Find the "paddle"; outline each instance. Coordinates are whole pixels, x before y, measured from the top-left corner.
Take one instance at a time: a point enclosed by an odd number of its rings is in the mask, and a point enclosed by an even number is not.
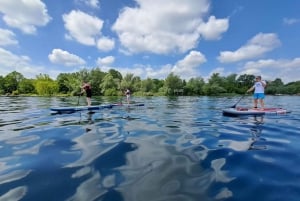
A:
[[[246,93],[237,101],[238,102],[229,108],[236,108],[237,104],[242,100],[247,93]]]
[[[81,93],[79,93],[77,104],[77,107],[79,105],[79,101],[80,99]]]

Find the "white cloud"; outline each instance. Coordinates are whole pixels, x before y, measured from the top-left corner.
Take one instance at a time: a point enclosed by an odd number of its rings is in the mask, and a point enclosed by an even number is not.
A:
[[[220,39],[223,32],[227,31],[229,27],[228,20],[229,19],[216,19],[215,16],[211,16],[208,21],[207,23],[203,23],[199,25],[198,30],[202,35],[205,39],[210,40]]]
[[[205,57],[201,52],[195,51],[191,51],[185,58],[177,62],[175,66],[172,68],[172,72],[173,72],[178,75],[180,75],[181,78],[187,79],[193,77],[195,77],[200,74],[199,73],[198,67],[199,69],[200,65],[206,62],[206,58]]]
[[[247,42],[248,43],[235,51],[224,51],[220,52],[220,56],[218,58],[219,61],[223,63],[237,62],[238,61],[256,58],[260,57],[266,53],[271,51],[279,46],[280,46],[281,43],[276,34],[270,33],[259,33]]]
[[[107,51],[109,51],[113,49],[115,45],[115,43],[113,39],[110,39],[106,37],[101,37],[97,42],[97,47],[98,49],[106,52]]]
[[[298,23],[300,23],[300,19],[292,18],[284,18],[283,21],[284,24],[291,25]]]
[[[49,60],[53,63],[56,64],[58,64],[66,66],[75,66],[84,65],[85,63],[85,61],[81,58],[79,56],[75,55],[63,50],[59,49],[53,49],[51,54],[48,55]]]
[[[35,78],[36,74],[37,76],[39,72],[48,72],[46,71],[48,70],[43,67],[30,64],[31,60],[28,56],[22,55],[21,56],[13,54],[13,53],[2,48],[0,48],[0,75],[4,76],[14,71],[21,73],[24,77],[29,78]],[[51,72],[50,70],[49,73]]]
[[[295,58],[291,60],[285,60],[281,59],[277,60],[270,59],[266,60],[260,60],[253,62],[248,62],[244,65],[243,70],[238,74],[245,74],[262,75],[264,79],[269,80],[273,80],[277,78],[281,78],[285,83],[295,81],[299,81],[300,73],[300,58]]]
[[[112,68],[118,71],[124,75],[128,73],[132,73],[136,76],[140,76],[142,79],[151,78],[164,79],[172,72],[178,75],[183,79],[191,79],[189,78],[200,76],[200,72],[199,69],[200,65],[206,62],[206,57],[200,52],[196,51],[192,51],[187,55],[183,59],[178,61],[175,65],[169,64],[164,65],[160,66],[153,66],[147,65],[137,64],[132,67],[112,67],[111,65],[114,61],[114,57],[111,56],[103,58],[98,58],[97,63],[103,71],[107,71]]]
[[[100,66],[109,66],[114,63],[115,59],[113,56],[109,56],[102,58],[98,58],[97,61],[97,65]]]
[[[18,42],[15,38],[15,34],[11,31],[6,29],[1,29],[0,27],[0,46],[14,45],[18,44]]]
[[[98,0],[76,0],[77,2],[82,3],[90,7],[95,8],[99,8],[100,6],[100,1]]]
[[[103,26],[103,20],[100,19],[94,16],[89,15],[81,11],[76,11],[74,10],[69,13],[63,15],[63,20],[65,24],[64,25],[67,30],[69,33],[66,37],[74,39],[81,44],[93,46],[96,45],[96,41],[97,39],[101,34],[101,30]]]
[[[36,32],[36,27],[39,26],[45,26],[51,19],[51,18],[47,13],[47,9],[45,5],[42,1],[38,0],[23,1],[11,0],[4,0],[0,1],[0,13],[3,13],[3,20],[8,26],[13,27],[19,29],[25,33],[28,34],[35,34]]]
[[[14,67],[19,65],[26,64],[31,59],[27,56],[20,56],[16,55],[9,51],[2,48],[0,48],[0,58],[1,66],[3,66],[5,67],[1,70],[3,71],[5,69],[9,71],[11,70],[7,68],[14,68]]]
[[[145,68],[145,72],[143,76],[141,77],[145,78],[149,77],[150,78],[165,79],[171,72],[173,67],[171,64],[166,64],[168,65],[164,65],[158,68],[154,68],[149,66]]]
[[[185,52],[195,47],[199,41],[202,34],[205,39],[219,39],[221,34],[228,29],[228,19],[223,19],[219,20],[212,16],[207,23],[204,22],[209,10],[209,0],[163,0],[165,1],[157,0],[136,0],[138,6],[134,8],[127,7],[123,9],[118,18],[113,26],[113,30],[117,32],[121,43],[125,49],[132,53],[149,52],[160,54],[166,54],[172,52]]]

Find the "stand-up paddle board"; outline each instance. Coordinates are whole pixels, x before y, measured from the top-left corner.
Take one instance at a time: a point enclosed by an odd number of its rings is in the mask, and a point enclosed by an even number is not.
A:
[[[107,108],[112,108],[113,106],[112,104],[108,104],[108,105],[90,106],[85,106],[69,107],[64,107],[50,108],[51,111],[56,112],[61,112],[59,113],[66,112],[73,112],[86,110],[91,111],[95,110],[99,110]]]
[[[291,112],[287,110],[282,108],[266,108],[262,109],[258,108],[247,108],[237,107],[235,108],[229,108],[223,109],[223,115],[228,116],[232,116],[249,115],[257,115],[274,114],[283,114]]]
[[[137,106],[137,107],[140,106],[145,106],[145,104],[143,103],[133,103],[129,104],[125,103],[116,103],[111,105],[114,107],[117,106],[128,106],[126,107]]]
[[[138,103],[128,104],[116,103],[114,104],[101,105],[95,106],[85,106],[61,107],[50,108],[50,109],[52,112],[63,113],[71,113],[79,111],[85,111],[83,110],[91,111],[98,110],[115,107],[118,106],[132,107],[143,106],[146,104],[142,103]]]

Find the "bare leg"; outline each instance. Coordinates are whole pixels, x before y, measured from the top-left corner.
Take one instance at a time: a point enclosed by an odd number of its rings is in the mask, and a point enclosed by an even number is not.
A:
[[[264,109],[264,99],[260,99],[260,104],[262,109]]]
[[[89,97],[86,98],[88,106],[91,106],[91,98]]]
[[[254,99],[254,108],[257,108],[258,100],[256,99]]]
[[[127,94],[127,104],[130,104],[130,98]]]

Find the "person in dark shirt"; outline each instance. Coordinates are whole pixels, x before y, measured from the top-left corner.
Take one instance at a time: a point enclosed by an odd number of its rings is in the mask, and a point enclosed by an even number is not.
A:
[[[81,88],[82,88],[82,92],[80,93],[84,93],[84,92],[86,93],[86,97],[87,105],[90,106],[91,106],[91,100],[92,94],[91,85],[89,83],[85,82],[84,82]]]

